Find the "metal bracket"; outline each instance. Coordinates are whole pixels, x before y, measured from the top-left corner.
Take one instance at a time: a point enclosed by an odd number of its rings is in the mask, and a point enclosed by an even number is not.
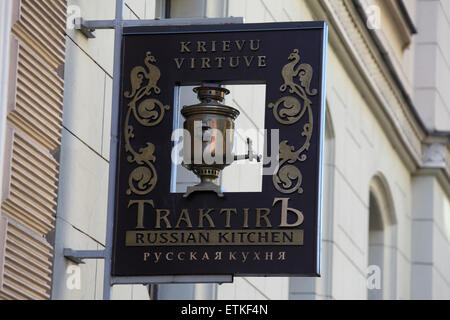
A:
[[[148,26],[193,25],[227,24],[231,24],[244,23],[244,17],[230,17],[228,18],[175,18],[165,19],[143,20],[123,20],[123,27],[139,27]],[[74,22],[76,31],[78,30],[89,39],[96,38],[95,30],[102,29],[114,29],[116,26],[116,20],[85,20],[82,18],[75,18]]]
[[[87,26],[89,25],[88,21],[86,21],[82,18],[75,18],[74,24],[75,26],[75,30],[79,30],[85,37],[89,39],[96,38],[95,32],[95,28]]]
[[[245,155],[236,155],[235,157],[235,161],[244,160],[249,160],[251,161],[256,160],[257,162],[261,162],[262,158],[262,156],[254,153],[253,148],[253,143],[251,139],[247,137],[248,153]]]
[[[85,264],[84,258],[85,259],[105,259],[105,251],[103,250],[75,250],[67,248],[64,248],[63,253],[64,257],[69,260],[75,263],[76,264]]]
[[[134,277],[111,277],[111,285],[136,284],[152,284],[177,283],[181,284],[194,283],[233,283],[233,275],[214,275],[212,276],[156,276]],[[63,253],[64,257],[76,264],[85,264],[85,259],[105,259],[105,250],[75,250],[68,248],[64,248]]]

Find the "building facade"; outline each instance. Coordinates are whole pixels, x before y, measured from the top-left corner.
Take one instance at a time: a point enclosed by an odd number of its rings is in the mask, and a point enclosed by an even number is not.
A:
[[[126,0],[126,19],[243,17],[246,23],[325,20],[329,26],[322,247],[322,278],[264,278],[236,277],[233,284],[167,284],[155,286],[114,286],[113,299],[450,299],[450,90],[450,2],[442,0]],[[74,27],[73,20],[79,16],[87,20],[106,20],[115,18],[115,0],[3,0],[0,4],[0,165],[2,169],[0,231],[0,299],[102,299],[104,260],[86,260],[85,264],[78,265],[64,257],[63,249],[99,250],[105,247],[114,51],[114,30],[97,30],[95,39],[88,39]],[[238,125],[247,128],[260,128],[264,88],[235,86],[227,102],[246,112]],[[259,174],[257,167],[230,167],[220,181],[226,190],[243,191],[257,187],[248,177]],[[177,178],[177,192],[193,181],[189,173],[181,173]],[[194,98],[187,87],[182,89],[181,98],[184,104],[190,104]]]

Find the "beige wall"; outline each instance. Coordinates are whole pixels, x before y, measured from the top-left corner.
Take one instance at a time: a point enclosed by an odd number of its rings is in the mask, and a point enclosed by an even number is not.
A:
[[[101,299],[103,295],[103,260],[89,260],[78,268],[63,257],[63,248],[70,248],[78,250],[100,250],[104,248],[106,227],[106,213],[109,160],[109,145],[112,95],[113,49],[114,30],[96,30],[96,38],[88,40],[76,30],[67,30],[67,61],[65,69],[66,90],[64,97],[64,109],[58,206],[56,225],[55,255],[52,299]],[[67,5],[80,7],[84,19],[114,19],[115,0],[69,0]],[[155,0],[128,0],[124,19],[155,18]],[[116,286],[113,291],[113,299],[148,299],[148,290],[143,286]],[[75,275],[79,275],[80,287],[67,285]]]
[[[331,186],[325,189],[325,204],[323,246],[323,269],[326,273],[322,279],[278,278],[235,278],[235,283],[222,285],[160,285],[160,298],[204,299],[208,298],[231,299],[303,299],[308,298],[367,299],[369,191],[375,175],[385,181],[384,190],[393,200],[392,212],[395,218],[395,235],[392,241],[393,264],[383,271],[391,273],[393,298],[405,299],[418,297],[423,279],[430,289],[423,292],[425,298],[449,297],[449,230],[441,225],[448,225],[448,194],[433,175],[416,177],[415,169],[420,166],[423,135],[409,112],[379,59],[369,60],[365,50],[376,50],[367,44],[365,34],[341,34],[334,26],[330,31],[327,89],[328,113],[326,179]],[[86,40],[78,31],[67,30],[67,61],[66,65],[59,196],[56,220],[56,240],[53,285],[53,299],[99,299],[102,295],[103,262],[92,260],[81,266],[81,286],[79,290],[68,289],[67,282],[72,264],[62,257],[62,249],[66,247],[77,249],[103,249],[105,240],[106,204],[109,150],[109,130],[112,85],[113,31],[97,31],[97,39]],[[201,17],[244,16],[246,23],[280,21],[313,20],[321,18],[316,0],[286,0],[280,1],[258,0],[231,0],[227,1],[185,0],[172,2],[173,16]],[[71,0],[68,5],[79,5],[85,19],[113,19],[113,0]],[[398,57],[397,69],[404,73],[405,83],[414,83],[419,108],[426,109],[420,97],[421,92],[428,92],[429,82],[420,87],[418,72],[412,79],[411,58]],[[154,18],[156,1],[129,0],[128,18]],[[143,286],[125,286],[114,290],[114,297],[128,299],[149,297]],[[447,6],[446,1],[419,1],[419,7],[408,6],[409,10],[423,13],[433,9],[435,4]],[[431,117],[444,123],[443,128],[450,123],[445,118],[445,109],[435,107]],[[435,73],[433,95],[439,95],[439,85],[450,83]],[[345,7],[334,1],[333,14],[348,14]],[[356,69],[360,64],[372,71],[366,80]],[[261,109],[261,102],[251,99],[242,103]],[[343,30],[348,32],[356,26],[351,19]],[[431,242],[416,242],[418,233],[424,239],[432,238]],[[422,45],[418,39],[416,67]],[[419,214],[431,212],[425,221]],[[432,256],[423,258],[421,253],[433,252]],[[429,2],[431,7],[419,8]],[[428,108],[424,115],[429,116]]]
[[[444,253],[450,252],[450,202],[444,191],[441,187],[433,178],[424,176],[419,176],[414,179],[413,198],[413,231],[412,244],[414,248],[413,252],[412,271],[412,298],[419,299],[450,299],[450,256]],[[432,200],[430,204],[429,199]]]
[[[419,31],[416,42],[415,85],[415,99],[418,110],[425,122],[428,128],[432,130],[450,131],[450,92],[447,87],[450,82],[450,37],[448,36],[450,32],[450,5],[449,1],[433,1],[417,0],[417,24]]]
[[[412,256],[416,251],[416,244],[411,242],[414,237],[412,232],[413,190],[415,181],[411,181],[414,173],[405,162],[383,127],[386,123],[380,123],[377,108],[371,100],[366,100],[360,91],[360,87],[348,71],[349,67],[339,55],[343,53],[331,44],[328,59],[328,78],[327,89],[330,121],[333,127],[334,159],[330,159],[329,166],[334,186],[325,192],[325,201],[332,201],[334,206],[329,217],[332,222],[324,221],[324,225],[331,224],[324,235],[323,245],[324,269],[332,272],[321,279],[293,279],[289,280],[276,278],[237,278],[234,284],[226,284],[218,287],[217,294],[218,298],[238,299],[243,297],[264,298],[284,298],[288,284],[291,298],[334,298],[341,299],[354,298],[359,299],[367,297],[368,237],[369,190],[372,179],[377,176],[387,180],[385,192],[393,199],[394,231],[390,251],[394,259],[388,269],[382,270],[389,273],[392,280],[391,288],[386,288],[390,293],[389,298],[408,299],[415,296],[411,292],[413,279],[412,272],[413,261]],[[229,1],[225,12],[230,16],[244,16],[246,23],[299,20],[314,20],[315,16],[308,6],[308,1],[284,1],[275,3],[262,0]],[[409,47],[390,48],[393,55],[392,60],[408,92],[412,94],[414,53],[414,37]],[[395,26],[384,29],[386,41],[393,41],[391,35]],[[407,8],[414,20],[415,6],[409,3]],[[434,198],[427,197],[422,201],[426,207],[431,205]],[[440,199],[448,202],[446,194],[442,193]],[[215,5],[211,2],[206,2],[206,7]],[[442,292],[448,292],[448,288],[444,289],[439,285]],[[197,1],[197,6],[203,6],[203,2]],[[446,260],[449,255],[443,254]],[[280,290],[274,288],[285,288]]]

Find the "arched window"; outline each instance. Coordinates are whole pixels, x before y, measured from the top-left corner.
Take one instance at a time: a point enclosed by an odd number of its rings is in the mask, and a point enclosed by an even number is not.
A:
[[[380,174],[372,179],[370,186],[369,202],[368,263],[369,268],[368,289],[368,300],[385,299],[395,299],[396,295],[395,275],[396,271],[396,221],[392,199],[387,182]]]

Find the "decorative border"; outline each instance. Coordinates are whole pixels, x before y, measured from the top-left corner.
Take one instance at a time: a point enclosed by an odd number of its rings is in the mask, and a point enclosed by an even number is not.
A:
[[[277,172],[273,176],[273,182],[275,189],[284,194],[303,193],[302,183],[303,177],[299,168],[294,165],[297,162],[304,162],[307,158],[307,153],[309,149],[314,127],[312,103],[309,97],[314,96],[318,94],[318,90],[310,88],[313,72],[312,66],[306,63],[300,63],[300,55],[298,49],[294,49],[287,59],[291,61],[284,66],[281,73],[285,83],[279,88],[283,94],[288,89],[290,94],[294,94],[297,96],[285,96],[281,98],[275,103],[269,103],[268,108],[273,110],[274,117],[281,125],[292,125],[298,123],[306,114],[308,118],[307,122],[303,127],[302,136],[307,138],[302,146],[296,151],[294,146],[289,145],[289,141],[285,140],[280,143],[279,156],[279,164]],[[298,78],[299,84],[294,81]],[[303,103],[298,98],[302,99]]]
[[[131,144],[131,140],[135,137],[134,132],[134,128],[129,122],[132,114],[139,124],[146,127],[154,127],[161,123],[165,115],[165,111],[170,110],[170,106],[162,104],[159,100],[152,98],[148,98],[142,101],[143,97],[148,97],[153,93],[157,95],[161,94],[161,89],[157,85],[161,75],[160,69],[155,65],[150,63],[156,63],[155,57],[151,55],[151,52],[147,52],[144,62],[145,66],[137,66],[133,68],[130,75],[131,87],[131,91],[125,91],[124,96],[132,101],[128,105],[128,111],[125,120],[124,132],[126,152],[130,154],[127,158],[128,163],[135,163],[139,166],[133,170],[129,176],[129,189],[126,191],[127,195],[135,194],[140,195],[147,195],[154,189],[157,183],[157,173],[154,164],[156,160],[154,143],[147,142],[146,146],[141,148],[136,151]],[[146,86],[142,84],[147,81]]]

